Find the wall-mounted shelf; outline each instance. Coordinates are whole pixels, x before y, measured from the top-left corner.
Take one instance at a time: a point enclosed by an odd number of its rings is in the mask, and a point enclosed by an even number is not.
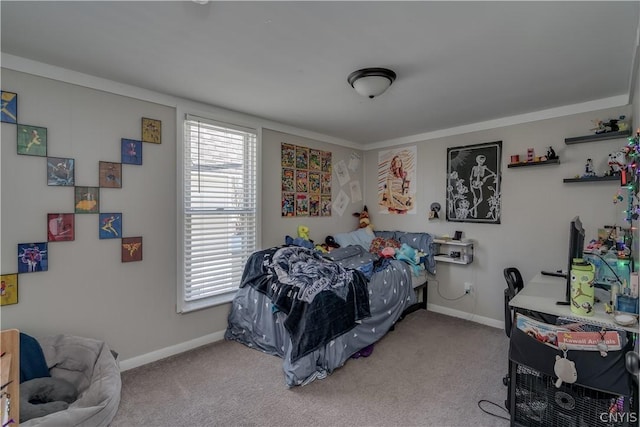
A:
[[[611,175],[613,176],[602,176],[590,177],[568,178],[567,178],[562,181],[566,183],[583,182],[590,182],[613,181],[620,181],[620,177],[615,175]]]
[[[463,265],[469,264],[473,262],[474,242],[470,240],[456,240],[434,239],[433,241],[437,246],[435,250],[437,254],[433,258],[437,261]],[[454,252],[459,252],[459,256],[454,257],[450,255]]]
[[[565,138],[565,144],[573,144],[590,142],[604,140],[616,139],[626,137],[630,137],[631,133],[630,129],[625,131],[611,132],[607,132],[603,133],[584,136],[568,138]]]
[[[534,162],[526,162],[514,163],[508,164],[508,168],[522,167],[531,166],[537,166],[555,164],[560,164],[560,160],[558,159],[552,159],[550,160]]]

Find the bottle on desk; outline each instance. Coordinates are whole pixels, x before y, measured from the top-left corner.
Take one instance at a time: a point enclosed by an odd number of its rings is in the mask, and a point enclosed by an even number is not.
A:
[[[585,261],[581,258],[574,258],[570,272],[571,278],[571,309],[572,313],[583,316],[594,316],[595,289],[594,285],[595,273],[595,266]]]

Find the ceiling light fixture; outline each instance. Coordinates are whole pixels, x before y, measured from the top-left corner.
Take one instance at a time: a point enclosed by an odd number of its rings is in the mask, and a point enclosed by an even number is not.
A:
[[[391,70],[383,68],[366,68],[352,72],[348,77],[348,82],[358,93],[371,99],[384,93],[396,78],[396,74]]]

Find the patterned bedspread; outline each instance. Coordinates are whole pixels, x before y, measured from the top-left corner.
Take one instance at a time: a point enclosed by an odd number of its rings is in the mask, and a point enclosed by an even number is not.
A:
[[[352,329],[359,320],[370,316],[367,280],[360,271],[343,267],[340,263],[324,258],[315,250],[294,246],[288,246],[258,251],[251,255],[245,266],[241,287],[250,286],[267,296],[273,304],[273,309],[281,312],[285,315],[284,324],[291,338],[292,345],[291,360],[294,361],[326,344],[336,337]]]

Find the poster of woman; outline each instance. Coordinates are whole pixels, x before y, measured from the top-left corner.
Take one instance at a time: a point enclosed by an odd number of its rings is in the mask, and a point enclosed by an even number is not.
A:
[[[379,213],[388,214],[416,214],[415,206],[416,202],[415,198],[416,192],[416,168],[417,150],[416,146],[388,150],[379,152],[378,171],[378,199]]]

